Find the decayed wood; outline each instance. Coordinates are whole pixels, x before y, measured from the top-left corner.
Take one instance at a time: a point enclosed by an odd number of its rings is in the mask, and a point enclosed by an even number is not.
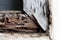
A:
[[[0,31],[6,31],[4,30],[8,31],[12,31],[10,30],[21,32],[37,32],[37,30],[38,26],[25,14],[22,14],[22,12],[16,11],[4,11],[6,12],[2,11],[0,13],[1,14],[5,15],[1,17],[3,18],[1,19],[0,17],[0,20],[5,20],[2,22],[0,21]]]

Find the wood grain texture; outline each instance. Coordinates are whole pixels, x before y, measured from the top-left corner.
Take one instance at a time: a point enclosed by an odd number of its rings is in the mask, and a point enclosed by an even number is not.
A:
[[[27,14],[22,14],[22,12],[19,11],[5,11],[6,12],[2,11],[2,12],[0,12],[2,15],[1,17],[2,17],[2,19],[0,18],[0,29],[2,29],[0,31],[2,30],[5,31],[5,30],[7,31],[10,30],[10,31],[13,30],[14,31],[14,30],[20,32],[20,31],[23,31],[24,32],[25,31],[25,32],[34,32],[34,31],[37,31],[37,28],[38,28],[37,24],[34,23],[34,21],[30,19],[27,15]],[[4,20],[3,22],[1,20]],[[4,12],[4,13],[3,12]],[[2,13],[3,13],[3,14]]]

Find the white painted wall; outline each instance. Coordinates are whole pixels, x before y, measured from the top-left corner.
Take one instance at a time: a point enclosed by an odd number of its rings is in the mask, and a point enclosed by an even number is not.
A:
[[[60,40],[60,0],[51,0],[51,5],[52,17],[52,25],[53,23],[52,28],[53,28],[51,37],[52,37],[53,40]]]

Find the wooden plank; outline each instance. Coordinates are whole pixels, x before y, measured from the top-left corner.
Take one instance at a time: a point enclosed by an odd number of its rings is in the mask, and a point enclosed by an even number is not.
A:
[[[4,20],[4,22],[2,22],[0,21],[0,29],[2,29],[0,31],[3,30],[3,31],[11,31],[12,30],[12,31],[14,30],[14,31],[16,31],[16,32],[37,32],[37,28],[38,28],[37,24],[34,23],[34,21],[31,20],[26,14],[22,14],[22,12],[21,13],[19,11],[18,12],[15,12],[15,11],[11,12],[11,11],[7,11],[8,12],[8,14],[6,14],[6,11],[5,11],[5,15],[4,18],[0,20]],[[10,15],[10,13],[13,14],[13,15]],[[2,12],[3,13],[3,11]],[[17,13],[19,13],[17,14]],[[15,13],[15,14],[14,14]],[[7,16],[6,16],[7,15]],[[14,15],[14,16],[13,15]],[[3,17],[3,16],[2,16]]]

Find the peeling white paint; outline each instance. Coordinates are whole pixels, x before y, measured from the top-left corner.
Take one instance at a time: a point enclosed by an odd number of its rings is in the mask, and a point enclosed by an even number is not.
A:
[[[44,9],[42,8],[46,6],[46,4],[45,4],[47,0],[23,0],[24,4],[24,10],[29,16],[33,18],[32,15],[34,15],[34,16],[41,27],[46,31],[47,29],[48,23],[46,15],[44,15],[43,10],[46,9],[45,7]],[[46,11],[47,10],[45,10],[45,11]]]

